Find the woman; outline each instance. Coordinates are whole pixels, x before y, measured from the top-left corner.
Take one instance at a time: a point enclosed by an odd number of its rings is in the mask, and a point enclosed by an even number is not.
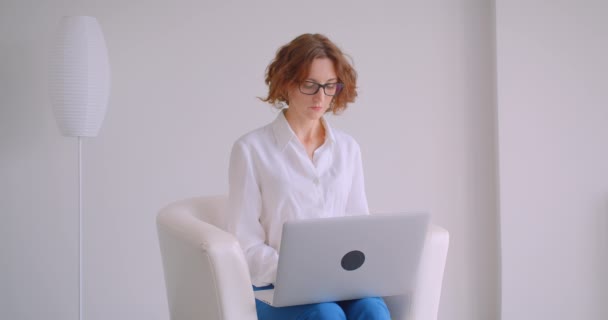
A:
[[[339,48],[323,35],[315,34],[303,34],[278,50],[276,57],[267,68],[266,83],[269,87],[268,96],[262,100],[283,109],[273,122],[249,133],[237,140],[232,149],[229,173],[229,197],[227,219],[227,229],[237,237],[243,249],[249,268],[252,282],[256,290],[271,285],[275,282],[282,227],[283,223],[288,220],[360,214],[368,214],[360,150],[358,144],[351,136],[332,128],[323,117],[326,112],[340,113],[347,108],[347,103],[354,102],[356,95],[356,73]],[[258,318],[262,320],[271,319],[287,320],[292,319],[390,319],[388,310],[382,298],[366,298],[355,300],[276,308],[256,300]]]

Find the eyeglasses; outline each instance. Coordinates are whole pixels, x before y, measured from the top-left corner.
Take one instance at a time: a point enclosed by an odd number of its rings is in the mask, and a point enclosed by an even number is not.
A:
[[[332,83],[320,84],[309,80],[307,80],[300,83],[299,88],[300,92],[307,95],[314,95],[318,92],[321,87],[325,95],[330,96],[336,96],[340,92],[344,85],[336,82]]]

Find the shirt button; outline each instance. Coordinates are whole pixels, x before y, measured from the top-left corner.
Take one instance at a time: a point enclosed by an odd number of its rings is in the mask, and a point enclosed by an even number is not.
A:
[[[314,178],[313,183],[317,186],[318,186],[320,182],[319,179],[320,178]]]

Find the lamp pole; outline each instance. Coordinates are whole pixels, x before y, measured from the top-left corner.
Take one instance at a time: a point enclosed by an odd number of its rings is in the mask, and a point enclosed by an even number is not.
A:
[[[83,229],[83,217],[82,176],[82,136],[77,136],[78,144],[78,198],[79,220],[79,246],[78,244],[79,252],[79,293],[79,319],[82,320],[83,318],[83,301],[82,297],[83,293],[83,243],[82,239]]]

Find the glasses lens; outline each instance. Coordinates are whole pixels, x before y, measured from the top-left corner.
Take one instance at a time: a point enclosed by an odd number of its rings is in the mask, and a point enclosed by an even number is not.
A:
[[[324,86],[324,90],[326,95],[333,96],[337,94],[339,90],[339,84],[337,83],[329,83]]]
[[[316,93],[319,89],[320,85],[314,82],[308,81],[303,81],[300,86],[300,90],[302,93],[311,95]]]

